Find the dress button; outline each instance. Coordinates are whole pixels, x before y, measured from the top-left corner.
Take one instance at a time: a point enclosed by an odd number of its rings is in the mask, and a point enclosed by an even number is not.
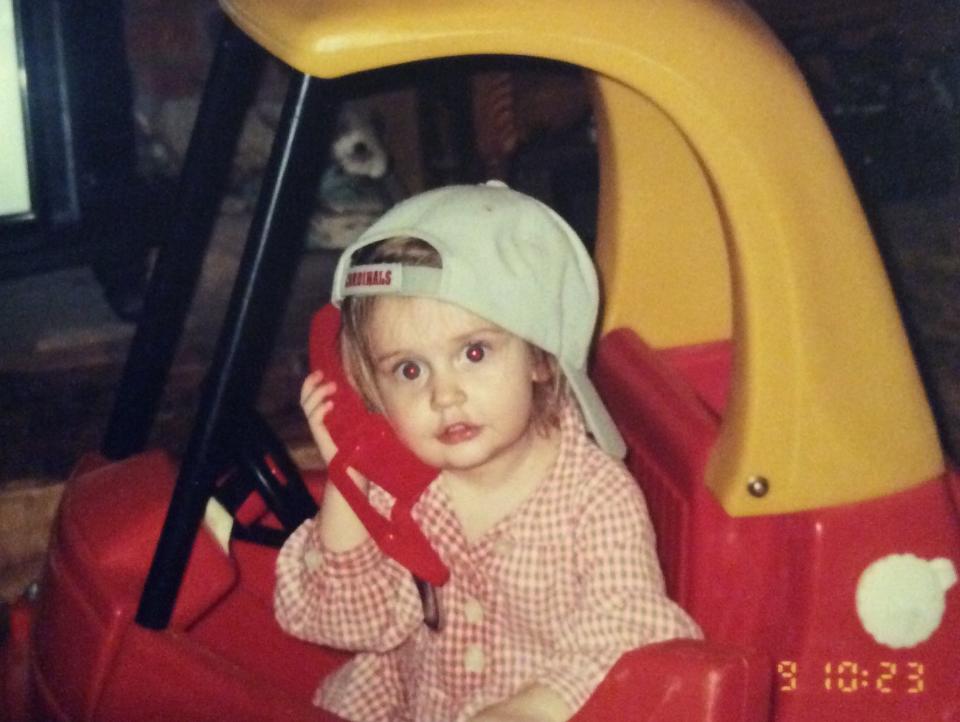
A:
[[[464,604],[464,614],[468,623],[473,624],[478,624],[483,621],[484,613],[482,604],[476,599],[472,597],[469,597]]]
[[[304,553],[303,562],[309,571],[316,571],[321,567],[323,560],[322,554],[318,550],[312,549]]]
[[[485,664],[485,656],[482,649],[479,645],[471,645],[467,647],[464,657],[464,666],[467,672],[478,673],[484,670]]]

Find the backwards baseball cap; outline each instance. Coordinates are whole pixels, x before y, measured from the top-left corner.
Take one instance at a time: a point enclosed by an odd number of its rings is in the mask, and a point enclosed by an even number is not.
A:
[[[558,214],[544,204],[495,180],[484,184],[450,186],[428,191],[398,203],[344,250],[334,274],[332,302],[338,306],[345,296],[392,294],[432,298],[458,305],[554,355],[581,408],[587,426],[602,449],[621,459],[625,453],[625,444],[586,372],[588,354],[598,314],[599,298],[596,270],[578,235]],[[361,248],[396,237],[418,238],[432,246],[441,258],[442,268],[385,263],[354,264],[354,256]]]

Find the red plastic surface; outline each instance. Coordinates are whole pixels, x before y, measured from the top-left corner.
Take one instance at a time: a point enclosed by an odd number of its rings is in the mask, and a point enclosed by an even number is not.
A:
[[[573,722],[637,720],[648,722],[767,722],[770,717],[770,666],[763,654],[747,651],[738,646],[683,640],[673,640],[632,651],[622,658],[575,717]]]
[[[0,629],[0,685],[0,709],[6,713],[0,719],[17,720],[27,719],[30,707],[28,677],[29,679],[29,666],[28,662],[29,650],[30,626],[34,611],[32,603],[25,599],[20,599],[3,607],[4,615]]]
[[[732,342],[728,340],[683,347],[669,348],[660,350],[656,353],[666,364],[686,382],[704,404],[716,415],[721,416],[726,406],[729,388],[729,381],[732,368]]]
[[[36,695],[35,719],[112,720],[153,719],[337,720],[311,706],[312,693],[321,678],[345,660],[346,655],[295,640],[282,632],[272,618],[272,588],[276,551],[234,541],[229,559],[201,532],[184,581],[173,627],[161,632],[145,630],[132,621],[176,472],[166,455],[151,452],[114,465],[99,466],[69,483],[52,541],[43,595],[33,628],[32,681]],[[763,659],[735,649],[693,641],[653,646],[627,655],[577,716],[579,722],[619,720],[641,722],[684,718],[701,720],[766,719],[769,671]]]
[[[50,549],[41,602],[34,622],[31,675],[37,698],[36,719],[142,720],[147,709],[151,719],[179,719],[337,720],[311,706],[312,693],[321,676],[343,661],[345,655],[298,641],[284,634],[272,618],[272,598],[251,590],[264,588],[237,584],[250,575],[239,569],[238,557],[228,558],[203,530],[197,537],[170,628],[161,632],[147,631],[132,622],[172,489],[175,470],[167,455],[154,452],[102,467],[70,481],[62,503]],[[272,578],[272,562],[263,560],[251,572]]]
[[[861,574],[870,563],[887,555],[910,553],[922,559],[947,558],[960,568],[960,523],[951,490],[957,488],[957,474],[931,480],[906,492],[864,503],[787,515],[745,518],[730,518],[702,483],[702,469],[716,434],[717,423],[709,424],[710,408],[670,366],[686,353],[697,354],[703,347],[660,354],[647,348],[631,331],[616,331],[603,339],[594,376],[631,449],[630,465],[644,489],[658,533],[658,546],[671,591],[699,622],[710,640],[742,644],[764,650],[774,665],[775,719],[779,722],[870,720],[874,722],[960,720],[960,607],[957,586],[947,593],[946,614],[932,638],[912,648],[896,650],[878,644],[865,632],[855,611],[855,589]],[[717,358],[718,378],[730,364]],[[687,358],[678,368],[698,366]],[[856,479],[838,479],[836,483],[856,483]]]

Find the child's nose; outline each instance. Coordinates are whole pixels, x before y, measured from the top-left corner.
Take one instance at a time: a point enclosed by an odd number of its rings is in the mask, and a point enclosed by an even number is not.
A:
[[[435,409],[441,409],[460,404],[466,399],[466,394],[454,373],[442,373],[434,375],[434,381],[432,389],[432,403]]]

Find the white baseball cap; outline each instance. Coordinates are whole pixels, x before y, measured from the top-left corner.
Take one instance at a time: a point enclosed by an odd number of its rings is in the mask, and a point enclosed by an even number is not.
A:
[[[627,447],[587,374],[588,355],[598,314],[599,296],[596,270],[578,235],[558,214],[540,201],[511,189],[497,180],[485,184],[448,186],[422,193],[396,204],[344,251],[337,265],[333,281],[332,301],[337,307],[345,296],[391,294],[432,298],[455,304],[492,322],[555,356],[582,410],[588,428],[602,449],[621,459]],[[418,238],[432,246],[441,258],[442,269],[393,263],[354,264],[354,253],[368,245],[396,237]]]

